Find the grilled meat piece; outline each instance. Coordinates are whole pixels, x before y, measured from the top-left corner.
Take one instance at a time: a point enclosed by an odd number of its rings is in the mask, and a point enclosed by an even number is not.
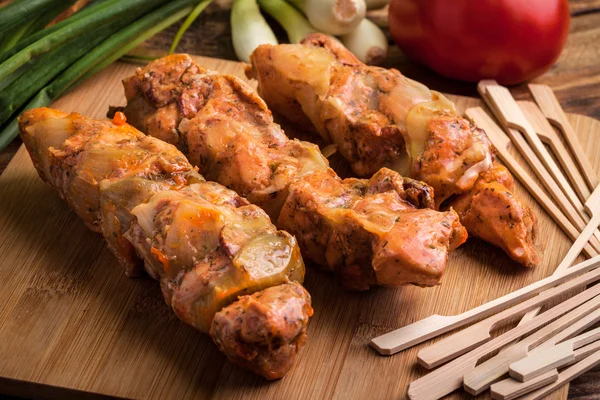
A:
[[[274,286],[248,296],[244,296],[237,301],[216,314],[210,332],[219,348],[226,354],[231,361],[266,377],[272,379],[282,376],[290,369],[298,351],[306,340],[306,326],[313,311],[306,299],[308,295],[303,287],[298,282],[284,285]]]
[[[285,305],[293,318],[287,327],[277,316],[268,315],[252,326],[257,336],[275,323],[288,333],[279,343],[284,349],[273,346],[256,348],[256,360],[246,360],[242,365],[269,379],[280,378],[288,371],[297,352],[304,342],[307,323],[312,312],[309,294],[296,282],[303,282],[304,265],[295,239],[286,232],[277,230],[263,211],[232,191],[214,182],[207,182],[175,147],[150,136],[146,136],[129,125],[91,119],[46,108],[25,111],[19,120],[21,135],[41,178],[59,193],[93,231],[102,232],[110,247],[130,275],[139,275],[142,264],[148,274],[159,281],[165,300],[181,320],[206,333],[210,332],[215,314],[231,307],[251,312],[251,303],[237,298],[254,293],[255,297],[267,289],[275,290],[280,294],[276,299],[266,293],[263,306],[276,308]],[[254,346],[254,340],[246,344],[244,336],[222,338],[223,331],[213,328],[213,341],[218,342],[236,340],[239,346]],[[237,360],[231,346],[221,348],[231,360]],[[226,313],[218,318],[222,322],[229,317]]]
[[[469,194],[473,197],[473,190],[483,190],[483,186],[477,184],[479,177],[496,164],[494,151],[484,132],[456,114],[453,104],[441,94],[405,77],[398,70],[364,65],[339,43],[324,35],[313,34],[297,45],[260,45],[251,56],[252,68],[247,70],[247,76],[257,78],[259,93],[273,111],[306,131],[317,131],[326,142],[334,143],[357,175],[368,176],[383,167],[388,167],[404,175],[422,180],[434,188],[436,206],[447,209],[454,205],[454,197]],[[539,259],[534,243],[536,231],[536,220],[530,209],[511,194],[513,215],[528,215],[514,220],[507,226],[501,212],[496,207],[488,207],[486,211],[491,212],[483,223],[470,218],[463,212],[461,221],[470,233],[504,249],[510,257],[526,266],[535,266]],[[512,188],[504,187],[501,181],[494,181],[496,186],[505,193],[512,193]]]
[[[329,267],[335,272],[346,288],[357,290],[366,290],[372,285],[394,287],[409,283],[422,286],[432,286],[440,283],[446,265],[449,253],[466,240],[467,235],[455,211],[441,212],[433,210],[432,189],[417,181],[402,177],[388,169],[382,169],[370,179],[341,179],[331,172],[317,172],[291,184],[289,197],[281,213],[278,226],[284,229],[291,228],[309,258]]]
[[[528,267],[533,262],[537,262],[538,257],[535,248],[531,246],[532,239],[531,234],[535,232],[536,220],[530,208],[524,207],[512,193],[514,189],[514,180],[507,169],[503,166],[495,163],[491,168],[480,174],[473,187],[467,192],[455,197],[451,203],[452,207],[459,213],[462,222],[473,231],[475,236],[479,237],[501,248],[513,259]]]
[[[373,285],[396,286],[411,283],[425,286],[438,284],[445,269],[448,253],[465,240],[467,234],[453,211],[439,212],[432,210],[432,191],[427,185],[404,179],[396,172],[382,169],[371,181],[351,179],[342,181],[328,166],[327,161],[315,145],[297,140],[290,140],[273,120],[267,106],[246,83],[233,76],[217,74],[199,67],[188,55],[173,55],[155,61],[123,81],[128,104],[124,109],[127,119],[140,129],[178,145],[199,168],[202,174],[236,191],[267,211],[277,223],[299,238],[303,254],[312,261],[333,270],[346,288],[364,290]],[[434,232],[430,224],[436,226],[441,220],[449,226]],[[419,239],[409,238],[409,231]],[[385,249],[378,248],[387,242]]]

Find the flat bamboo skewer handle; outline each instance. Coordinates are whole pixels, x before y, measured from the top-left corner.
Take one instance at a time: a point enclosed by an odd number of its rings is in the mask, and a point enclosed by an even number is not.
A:
[[[519,338],[530,333],[551,322],[600,294],[600,284],[586,290],[545,312],[526,324],[515,328],[499,336],[466,354],[439,368],[410,384],[408,392],[409,397],[414,400],[436,400],[460,388],[463,383],[463,377],[474,369],[479,359],[501,348]],[[598,279],[600,270],[594,270],[587,274],[597,275],[594,279]]]
[[[549,146],[566,173],[572,186],[577,194],[580,200],[585,203],[591,193],[577,166],[573,160],[568,150],[563,144],[560,138],[537,105],[529,101],[518,101],[517,103],[534,130],[540,139]]]
[[[559,374],[557,368],[536,378],[531,379],[526,382],[520,382],[512,378],[508,378],[499,382],[495,383],[491,386],[491,395],[493,399],[510,400],[514,399],[554,382],[558,380]],[[568,363],[566,366],[572,365],[581,361],[600,350],[600,341],[596,341],[575,351],[575,357],[573,361]]]
[[[508,148],[510,144],[510,140],[502,130],[492,119],[483,108],[475,107],[466,110],[466,115],[481,128],[485,131],[488,137],[496,149],[500,158],[503,162],[544,209],[561,228],[566,235],[574,242],[579,236],[580,232],[554,203],[546,193],[524,169],[514,157],[509,153]],[[583,251],[586,256],[592,257],[600,253],[600,242],[593,240],[584,247]]]
[[[561,372],[557,381],[549,385],[543,387],[522,397],[521,400],[535,400],[544,399],[549,394],[586,372],[598,365],[600,365],[600,351],[597,351],[588,357]]]
[[[584,219],[580,216],[578,212],[569,200],[540,161],[523,136],[516,129],[506,129],[509,135],[512,143],[516,146],[520,153],[525,159],[554,200],[559,207],[579,231],[583,230],[585,223]],[[489,97],[487,90],[486,81],[481,81],[478,86],[478,90],[488,106],[497,113],[499,113],[494,104]]]
[[[559,377],[559,372],[555,369],[526,382],[520,382],[510,378],[504,380],[496,383],[491,387],[491,395],[492,399],[505,400],[512,400],[557,381]]]
[[[484,88],[485,92],[485,96],[493,105],[499,119],[507,129],[515,129],[522,133],[526,138],[531,147],[547,169],[568,199],[582,218],[586,218],[585,209],[560,169],[554,161],[548,151],[539,138],[526,118],[507,88],[498,85],[493,81],[481,81],[479,86]]]
[[[568,269],[575,261],[581,252],[582,246],[590,240],[591,236],[596,230],[600,224],[600,202],[596,202],[595,200],[600,194],[600,184],[588,198],[595,201],[586,203],[586,207],[593,216],[582,233],[571,247],[561,262],[555,270],[554,274],[559,274]],[[541,309],[538,308],[531,311],[523,317],[519,324],[523,324],[530,320],[538,314]]]
[[[463,377],[466,391],[475,395],[482,392],[499,379],[509,373],[510,365],[528,356],[529,350],[539,344],[535,351],[548,348],[585,330],[600,320],[600,298],[597,297],[538,331],[516,343],[507,346],[502,352],[479,365]]]
[[[575,281],[571,281],[543,293],[536,297],[528,300],[509,309],[505,310],[436,343],[420,351],[418,355],[419,363],[427,368],[433,368],[459,355],[488,340],[492,329],[504,322],[534,310],[535,314],[529,316],[528,321],[539,311],[539,307],[547,302],[547,299],[555,295],[555,292],[562,292],[560,288],[569,286]],[[596,213],[586,228],[571,247],[567,254],[557,269],[558,273],[564,272],[573,263],[600,223],[600,213]]]
[[[417,344],[491,315],[503,309],[507,308],[543,291],[568,281],[574,277],[600,267],[600,256],[596,256],[571,268],[567,272],[548,277],[523,288],[461,314],[452,316],[446,316],[434,315],[373,339],[370,344],[383,355],[391,355]]]
[[[597,175],[579,141],[576,134],[562,108],[552,89],[548,85],[533,84],[529,84],[528,87],[537,104],[546,117],[550,121],[561,130],[583,173],[583,175],[590,189],[596,187],[599,183]]]
[[[533,350],[528,356],[514,363],[509,366],[509,373],[512,378],[522,382],[526,382],[547,372],[564,366],[575,359],[575,351],[583,347],[600,339],[600,327],[593,330],[548,348],[542,348]]]
[[[523,288],[461,314],[453,316],[446,316],[434,315],[404,327],[372,339],[371,344],[378,352],[384,355],[391,355],[422,342],[494,314],[545,290],[568,281],[581,274],[595,269],[600,266],[600,256],[596,256],[577,265],[562,274],[548,277]]]

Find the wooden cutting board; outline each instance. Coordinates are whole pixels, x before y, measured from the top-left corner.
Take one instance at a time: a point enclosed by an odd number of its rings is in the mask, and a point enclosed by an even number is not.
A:
[[[362,293],[344,292],[329,275],[309,269],[305,284],[312,296],[315,313],[309,328],[309,340],[289,375],[280,381],[268,382],[229,363],[208,338],[178,320],[164,303],[157,283],[149,278],[128,279],[99,236],[89,231],[66,206],[38,177],[25,150],[21,148],[0,178],[0,392],[25,397],[53,398],[111,396],[130,398],[305,399],[371,399],[406,398],[408,383],[427,372],[416,364],[417,347],[390,357],[380,356],[367,345],[371,338],[433,314],[456,314],[515,290],[549,275],[570,246],[570,242],[530,196],[519,187],[518,195],[533,208],[539,219],[538,247],[541,253],[541,265],[535,269],[527,270],[514,263],[499,250],[476,239],[471,239],[452,254],[443,284],[435,288],[376,289]],[[68,111],[76,111],[91,117],[104,117],[109,105],[121,105],[125,102],[120,80],[134,71],[134,65],[118,63],[69,93],[53,106]],[[587,117],[570,115],[595,167],[600,171],[600,123]],[[221,60],[198,58],[201,63],[214,70],[243,76],[242,64]],[[459,109],[480,104],[479,100],[451,96]],[[455,392],[453,398],[468,398],[464,393]],[[554,396],[564,400],[566,388]]]

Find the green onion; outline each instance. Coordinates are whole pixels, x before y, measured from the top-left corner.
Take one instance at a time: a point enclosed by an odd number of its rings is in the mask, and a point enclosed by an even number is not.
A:
[[[18,52],[0,65],[0,81],[23,65],[27,63],[37,56],[52,50],[61,45],[71,40],[75,39],[86,32],[92,31],[112,21],[118,20],[133,21],[147,11],[164,2],[166,0],[130,0],[126,1],[116,0],[109,0],[98,5],[98,10],[85,18],[79,18],[35,42]],[[70,18],[64,21],[66,22],[70,21]]]
[[[211,2],[213,0],[205,0],[200,2],[188,16],[181,26],[176,34],[168,54],[173,54],[177,47],[183,34],[188,30],[191,25]]]
[[[0,53],[5,51],[13,47],[20,40],[25,37],[28,31],[35,25],[37,18],[33,18],[32,20],[27,23],[22,24],[20,27],[14,29],[11,33],[4,36],[0,41]]]
[[[307,36],[318,31],[309,23],[305,16],[285,1],[283,0],[258,0],[259,5],[281,25],[287,32],[289,41],[292,43],[299,43]]]
[[[14,0],[0,9],[0,37],[6,37],[13,31],[26,24],[36,17],[52,10],[57,7],[61,7],[62,3],[66,2],[63,0]]]
[[[198,0],[175,0],[149,14],[141,18],[121,31],[114,34],[74,63],[50,84],[42,89],[24,108],[24,110],[38,107],[47,106],[72,86],[95,74],[145,40],[168,27],[192,12],[192,5]],[[0,134],[0,150],[10,143],[18,134],[18,120],[15,116]]]
[[[332,35],[341,35],[346,34],[354,30],[365,17],[366,13],[366,9],[365,0],[290,0],[293,4],[307,15],[308,19],[312,25],[322,32]]]
[[[48,27],[29,36],[20,41],[15,47],[4,53],[0,54],[0,63],[2,63],[25,48],[45,37],[79,20],[84,19],[93,14],[101,11],[106,6],[102,5],[108,1],[104,0],[96,0],[93,4],[85,8],[67,19],[60,22],[50,27]],[[112,0],[113,2],[118,0]]]
[[[372,64],[376,65],[382,63],[387,56],[388,50],[388,44],[387,39],[383,31],[369,19],[365,18],[354,31],[340,37],[340,41],[361,61],[367,64]]]
[[[249,62],[250,55],[260,44],[268,44],[277,45],[278,42],[273,32],[261,14],[258,6],[255,0],[234,0],[231,12],[231,19],[232,39],[235,52],[238,59],[245,62]]]
[[[113,22],[104,26],[97,30],[93,30],[89,32],[77,39],[77,43],[69,42],[40,57],[27,71],[15,80],[3,90],[3,94],[0,100],[0,124],[4,123],[10,116],[56,76],[74,62],[99,44],[113,33],[124,27],[125,23],[118,19]]]

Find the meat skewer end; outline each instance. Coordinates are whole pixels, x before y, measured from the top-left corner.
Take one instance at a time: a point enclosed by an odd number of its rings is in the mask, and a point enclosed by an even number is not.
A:
[[[304,278],[304,265],[295,237],[276,229],[265,212],[230,190],[214,182],[207,182],[174,146],[143,134],[122,120],[95,120],[45,107],[24,112],[19,121],[21,136],[40,177],[64,199],[91,230],[102,234],[128,276],[137,276],[144,272],[159,281],[164,299],[182,321],[209,335],[231,361],[268,379],[282,378],[289,370],[306,339],[306,329],[312,312],[310,296],[300,284]]]
[[[211,324],[210,335],[215,343],[230,361],[270,380],[282,378],[290,370],[297,355],[307,338],[306,332],[309,320],[313,313],[310,294],[298,283],[290,283],[269,288],[251,295],[242,297],[216,314]]]

